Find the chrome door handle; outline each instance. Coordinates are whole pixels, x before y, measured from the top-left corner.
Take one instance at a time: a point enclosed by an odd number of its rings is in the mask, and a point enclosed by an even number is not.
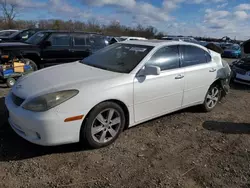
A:
[[[213,68],[208,71],[210,72],[215,72],[216,70],[217,69]]]
[[[180,79],[184,78],[184,75],[178,75],[174,78],[176,79]]]

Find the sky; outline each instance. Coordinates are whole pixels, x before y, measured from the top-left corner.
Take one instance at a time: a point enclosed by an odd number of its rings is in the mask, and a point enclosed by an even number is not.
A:
[[[43,19],[56,19],[86,21],[94,18],[96,20],[102,24],[108,24],[114,21],[120,22],[120,24],[133,27],[139,24],[146,26],[150,25],[156,27],[158,30],[170,35],[187,35],[213,37],[221,38],[225,36],[243,40],[250,38],[250,0],[7,0],[7,2],[14,3],[18,6],[20,10],[18,15],[18,19],[36,20]]]

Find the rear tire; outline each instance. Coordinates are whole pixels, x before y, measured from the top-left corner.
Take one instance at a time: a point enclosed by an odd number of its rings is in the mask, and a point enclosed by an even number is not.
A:
[[[125,115],[123,109],[117,104],[113,102],[103,102],[98,105],[91,110],[90,114],[87,116],[82,126],[80,133],[80,143],[85,146],[92,148],[100,148],[109,145],[115,141],[118,137],[124,128],[125,124]]]
[[[213,84],[209,89],[207,93],[203,104],[202,103],[202,107],[205,112],[209,112],[213,110],[216,106],[221,98],[221,91],[219,86],[217,85],[219,84]]]

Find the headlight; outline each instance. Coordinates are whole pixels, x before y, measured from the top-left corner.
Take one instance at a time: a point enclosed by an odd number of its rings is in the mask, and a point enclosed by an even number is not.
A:
[[[46,111],[64,102],[77,95],[80,92],[77,90],[63,90],[65,91],[60,91],[43,95],[35,98],[29,101],[23,105],[23,107],[24,109],[36,112],[41,112]]]

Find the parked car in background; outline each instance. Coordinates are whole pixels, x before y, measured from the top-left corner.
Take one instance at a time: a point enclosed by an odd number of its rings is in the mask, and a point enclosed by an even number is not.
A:
[[[125,41],[136,40],[148,40],[146,38],[140,37],[134,37],[123,36],[119,37],[114,37],[110,40],[109,44],[113,44],[117,42]]]
[[[173,37],[162,37],[161,40],[174,41],[184,41],[180,39],[181,38]]]
[[[239,45],[238,44],[234,44],[230,46],[225,49],[222,55],[223,57],[232,58],[240,58],[241,56],[241,49]]]
[[[19,79],[5,99],[5,103],[9,112],[9,122],[14,131],[23,138],[33,143],[43,145],[57,145],[80,142],[93,148],[106,146],[114,142],[125,127],[130,127],[160,116],[188,107],[200,104],[205,111],[210,111],[214,109],[222,96],[228,92],[228,79],[230,75],[228,64],[223,62],[219,54],[199,45],[183,42],[175,42],[138,40],[136,41],[126,41],[114,44],[104,48],[84,59],[70,64],[51,67],[31,74]]]
[[[13,42],[24,41],[28,39],[33,35],[38,32],[42,30],[40,29],[24,29],[26,30],[21,30],[14,33],[8,36],[1,36],[0,34],[0,42]]]
[[[240,45],[241,49],[242,57],[247,58],[249,57],[250,59],[250,40],[247,40],[245,41]]]
[[[199,41],[198,41],[192,37],[184,37],[170,36],[172,37],[169,36],[167,37],[162,37],[162,40],[179,41],[182,41],[194,43],[199,44]]]
[[[224,50],[231,47],[233,44],[234,43],[227,43],[221,42],[223,43],[218,43],[223,50]]]
[[[199,41],[199,44],[203,46],[205,46],[210,42],[204,41]]]
[[[250,85],[250,59],[249,57],[247,58],[243,58],[234,62],[232,65],[232,69],[233,73],[232,76],[232,81],[233,81],[237,83],[243,84]]]
[[[0,38],[2,36],[3,37],[7,37],[19,31],[17,30],[1,30],[0,33]]]
[[[237,83],[248,85],[250,85],[250,40],[246,40],[248,41],[243,42],[241,46],[242,57],[241,59],[234,62],[233,63],[231,67],[232,67],[232,73],[233,71],[232,77],[232,81],[236,82]]]
[[[106,46],[105,39],[103,35],[81,32],[56,31],[50,30],[45,31],[41,31],[37,33],[24,42],[0,43],[0,54],[5,58],[1,58],[2,62],[8,61],[16,57],[19,58],[23,58],[32,65],[34,70],[48,66],[70,62],[82,59],[88,56],[98,50]]]

